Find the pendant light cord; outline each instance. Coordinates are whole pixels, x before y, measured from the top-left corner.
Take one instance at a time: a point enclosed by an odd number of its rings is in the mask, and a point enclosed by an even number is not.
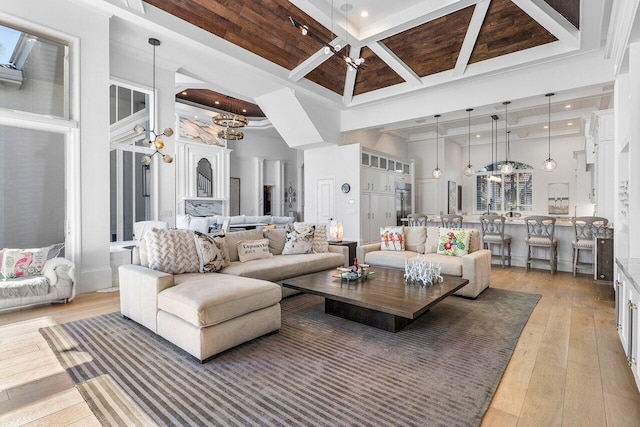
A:
[[[550,114],[550,110],[551,96],[553,96],[549,94],[547,95],[548,97],[548,159],[551,159],[550,153],[551,133]]]
[[[469,108],[471,109],[467,109],[468,113],[468,164],[469,168],[471,166],[470,159],[470,146],[471,136],[470,132],[471,118],[470,120],[471,111],[474,109]]]
[[[439,169],[439,119],[440,115],[436,115],[436,150],[437,148],[436,160],[437,162],[436,169]]]

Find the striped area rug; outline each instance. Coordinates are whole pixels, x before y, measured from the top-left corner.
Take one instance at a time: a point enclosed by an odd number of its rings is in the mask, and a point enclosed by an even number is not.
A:
[[[479,425],[503,374],[522,330],[539,298],[535,295],[489,288],[474,301],[450,296],[404,330],[395,334],[324,314],[322,297],[298,295],[282,301],[283,323],[280,332],[239,346],[202,365],[182,351],[139,325],[115,313],[40,329],[43,335],[103,425],[208,425],[403,426],[472,426]]]

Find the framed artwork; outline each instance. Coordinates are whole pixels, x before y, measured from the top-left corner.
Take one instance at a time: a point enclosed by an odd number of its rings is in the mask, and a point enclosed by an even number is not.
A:
[[[455,214],[458,206],[458,187],[455,181],[448,181],[448,211],[447,209],[448,214]]]
[[[569,183],[549,183],[548,188],[548,214],[553,215],[569,215]]]

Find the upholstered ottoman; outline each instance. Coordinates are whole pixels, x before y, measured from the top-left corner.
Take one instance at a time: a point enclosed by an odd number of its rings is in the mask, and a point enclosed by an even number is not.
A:
[[[175,286],[169,287],[158,294],[157,333],[203,362],[212,356],[247,341],[278,330],[281,325],[281,312],[279,303],[282,293],[279,285],[261,280],[213,273],[191,278]]]

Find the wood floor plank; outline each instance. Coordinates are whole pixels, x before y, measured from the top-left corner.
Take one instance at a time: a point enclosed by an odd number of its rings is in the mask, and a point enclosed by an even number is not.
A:
[[[47,377],[64,371],[63,369],[55,358],[48,360],[35,367],[31,364],[26,367],[20,366],[15,369],[16,373],[11,374],[10,372],[5,373],[6,376],[0,378],[0,390],[7,390],[32,382],[40,380]]]
[[[605,392],[604,397],[607,425],[609,427],[635,427],[640,426],[640,406],[636,400],[631,399]]]
[[[573,362],[569,362],[567,369],[566,384],[565,390],[563,414],[563,426],[605,426],[606,422],[603,393],[599,366],[587,365]]]
[[[547,363],[562,368],[566,368],[568,357],[569,343],[571,320],[571,308],[560,305],[554,305],[551,309],[547,325],[542,341],[538,358],[538,362]]]
[[[81,419],[71,423],[65,425],[65,427],[101,427],[101,425],[97,418],[92,414],[89,416]]]
[[[29,404],[75,387],[74,383],[66,372],[61,372],[43,378],[19,385],[6,391],[9,398],[8,401],[0,402],[0,413],[8,412]]]
[[[61,426],[66,426],[84,419],[93,415],[90,408],[85,402],[81,402],[63,409],[28,423],[22,425],[22,427],[38,427]]]
[[[497,409],[490,407],[486,413],[482,422],[481,427],[513,427],[517,426],[518,421],[517,417],[511,414],[506,413]]]
[[[84,402],[79,392],[74,388],[68,390],[38,401],[16,410],[0,415],[0,425],[12,426],[21,425],[28,423],[77,404]]]
[[[532,425],[553,427],[552,426],[562,426],[562,418],[566,376],[566,370],[556,365],[538,361],[535,366],[519,418],[518,426],[528,426]]]
[[[599,370],[599,359],[597,341],[595,329],[595,322],[593,318],[593,310],[576,307],[573,307],[572,311],[568,358],[569,361],[593,366]]]

